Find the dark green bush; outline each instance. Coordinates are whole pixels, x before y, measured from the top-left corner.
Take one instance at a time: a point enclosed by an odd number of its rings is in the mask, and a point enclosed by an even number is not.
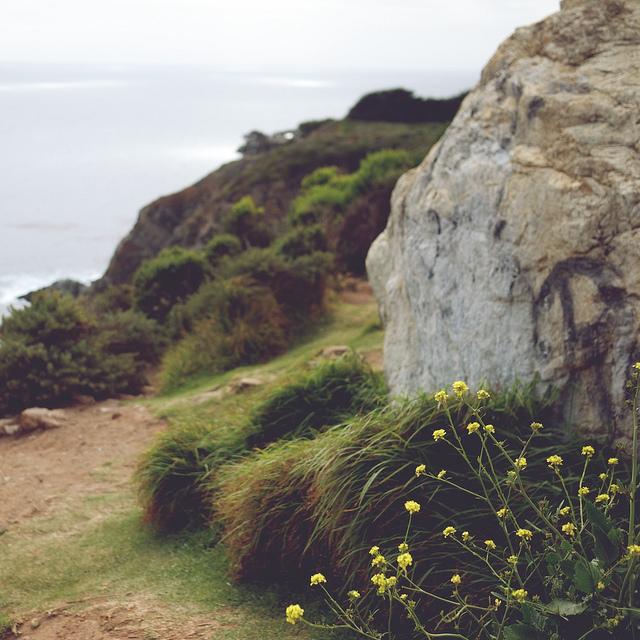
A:
[[[329,166],[325,167],[320,167],[304,177],[301,183],[301,191],[307,191],[314,187],[326,184],[334,180],[340,173],[338,168],[334,166]]]
[[[139,497],[143,507],[145,520],[159,532],[170,533],[201,527],[209,523],[211,504],[211,476],[219,466],[240,453],[244,444],[243,434],[236,429],[211,429],[200,424],[193,424],[171,429],[161,435],[140,461],[135,476]]]
[[[228,234],[219,234],[215,236],[205,245],[204,254],[209,265],[214,268],[219,264],[222,259],[239,254],[243,248],[240,240],[236,235]]]
[[[222,227],[226,233],[236,236],[240,241],[244,249],[251,247],[265,247],[269,245],[272,239],[271,235],[264,219],[264,208],[258,207],[251,196],[245,196],[233,205],[222,221]]]
[[[135,336],[141,324],[127,316],[106,318],[103,326],[87,314],[76,299],[56,293],[43,293],[34,297],[30,306],[13,312],[4,320],[0,329],[0,414],[18,411],[26,407],[35,405],[54,406],[69,402],[77,394],[87,394],[102,397],[120,392],[137,392],[145,382],[143,368],[136,360],[141,352],[124,348],[137,340],[139,347],[145,344],[145,351],[149,349],[153,334],[143,339]],[[129,335],[116,336],[122,330]],[[112,351],[117,345],[121,347]]]
[[[284,234],[274,245],[276,251],[287,258],[293,259],[319,252],[328,252],[327,239],[322,225],[310,225],[312,226],[297,227]]]
[[[279,353],[287,346],[287,337],[285,333],[286,320],[271,290],[242,276],[212,283],[207,290],[207,299],[210,303],[208,314],[196,324],[192,332],[175,345],[165,356],[162,369],[162,388],[166,391],[176,388],[185,382],[188,377],[198,374],[212,374],[240,365],[260,361]]]
[[[96,291],[92,291],[84,298],[88,307],[96,314],[101,314],[122,311],[126,311],[132,308],[134,304],[134,293],[133,286],[129,284],[122,284],[120,285],[110,285]]]
[[[174,305],[185,300],[199,288],[205,279],[206,273],[206,264],[203,257],[197,252],[179,247],[172,247],[163,251],[157,256],[143,263],[135,274],[133,280],[135,302],[138,308],[148,316],[162,322]]]
[[[432,431],[446,423],[446,416],[431,398],[422,397],[412,401],[399,402],[320,433],[314,440],[276,443],[220,470],[215,498],[216,518],[224,525],[233,570],[238,577],[249,578],[272,574],[294,581],[308,580],[307,569],[322,567],[325,574],[350,579],[350,588],[366,589],[370,558],[366,551],[373,543],[392,550],[402,541],[406,527],[405,499],[420,499],[424,509],[413,519],[410,547],[415,556],[430,559],[413,578],[420,583],[452,574],[451,548],[442,544],[441,530],[457,520],[499,539],[496,523],[487,523],[485,514],[472,501],[459,499],[460,492],[440,482],[430,496],[416,495],[412,490],[415,466],[423,462],[430,470],[446,469],[449,474],[464,483],[465,471],[455,453],[433,442]],[[519,388],[492,399],[485,418],[509,444],[517,444],[528,436],[530,420],[546,416],[548,404],[533,400],[529,390]],[[578,468],[580,455],[573,442],[564,442],[562,433],[548,426],[538,447],[539,457],[529,461],[528,473],[540,476],[539,497],[560,499],[548,478],[545,460],[550,451],[564,456],[566,470]],[[466,415],[457,406],[451,406],[456,424],[465,424]]]
[[[337,360],[320,364],[300,380],[277,389],[255,410],[250,422],[250,434],[247,440],[247,447],[261,447],[285,437],[311,436],[318,429],[340,423],[357,414],[366,413],[383,405],[385,401],[385,386],[381,375],[376,373],[356,354],[352,353]]]

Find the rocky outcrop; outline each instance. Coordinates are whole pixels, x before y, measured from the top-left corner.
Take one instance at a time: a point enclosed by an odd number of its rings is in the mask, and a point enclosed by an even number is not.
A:
[[[566,418],[587,428],[607,429],[619,423],[624,403],[624,384],[630,363],[637,359],[640,308],[640,3],[632,0],[564,0],[560,11],[542,22],[516,31],[498,50],[483,71],[479,85],[469,94],[449,129],[419,167],[402,177],[395,189],[388,227],[371,248],[366,264],[385,325],[385,370],[393,392],[432,391],[455,379],[464,378],[476,387],[485,381],[500,388],[539,375],[542,385],[559,387]]]

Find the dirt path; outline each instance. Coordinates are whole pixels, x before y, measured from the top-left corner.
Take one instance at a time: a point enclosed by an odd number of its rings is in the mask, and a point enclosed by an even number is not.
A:
[[[92,405],[75,407],[65,410],[66,420],[62,427],[18,437],[0,437],[0,531],[10,530],[33,517],[47,516],[86,497],[120,490],[130,482],[131,473],[139,456],[155,435],[166,427],[164,423],[152,417],[143,405],[112,400]]]
[[[155,418],[140,404],[112,400],[88,406],[73,407],[65,410],[66,418],[64,426],[53,430],[35,432],[26,436],[0,438],[0,532],[20,531],[32,521],[48,518],[75,507],[88,497],[123,491],[130,482],[131,474],[140,455],[156,434],[167,427],[163,422]],[[124,602],[100,598],[64,603],[49,611],[25,612],[16,630],[22,640],[113,640],[128,639],[151,640],[155,638],[166,640],[210,638],[215,631],[225,625],[224,618],[213,621],[202,616],[180,615],[180,611],[171,611],[136,596]],[[7,638],[17,637],[10,633]]]

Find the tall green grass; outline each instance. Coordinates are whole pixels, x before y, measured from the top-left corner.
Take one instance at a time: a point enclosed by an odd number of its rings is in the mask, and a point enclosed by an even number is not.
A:
[[[320,364],[300,380],[275,389],[254,411],[250,421],[250,433],[246,441],[249,448],[262,447],[285,437],[308,437],[321,428],[341,423],[350,417],[376,409],[385,403],[386,389],[382,375],[374,372],[356,353],[352,352],[341,358]]]

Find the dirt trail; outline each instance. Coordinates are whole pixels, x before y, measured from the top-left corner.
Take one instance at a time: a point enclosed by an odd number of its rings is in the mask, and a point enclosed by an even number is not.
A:
[[[131,473],[139,456],[152,439],[154,435],[165,428],[165,424],[151,416],[145,406],[112,400],[87,406],[81,406],[65,409],[66,421],[62,427],[45,431],[38,431],[24,436],[0,438],[0,531],[14,528],[30,518],[49,515],[86,497],[120,490],[130,482]]]
[[[32,521],[54,516],[67,509],[71,510],[90,496],[122,491],[130,484],[132,472],[140,455],[156,434],[166,428],[165,423],[153,417],[142,404],[112,400],[87,406],[65,408],[66,420],[61,428],[35,432],[23,437],[0,437],[0,532],[20,530]],[[170,611],[137,595],[122,602],[100,598],[64,603],[49,611],[25,612],[17,629],[18,637],[10,633],[3,638],[17,637],[23,640],[177,640],[188,639],[201,640],[215,636],[215,630],[225,626],[224,615],[213,620],[174,609]]]

